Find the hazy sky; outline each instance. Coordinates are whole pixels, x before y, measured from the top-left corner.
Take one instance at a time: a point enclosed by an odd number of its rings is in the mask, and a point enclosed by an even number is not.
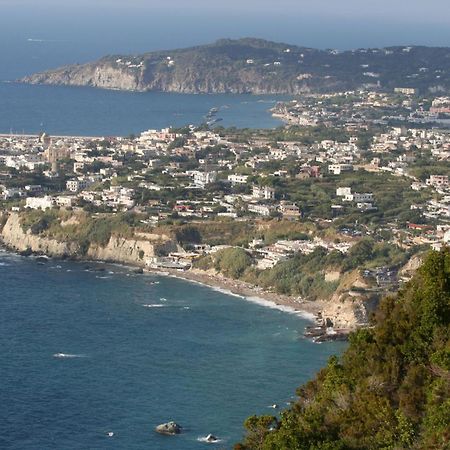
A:
[[[236,37],[251,36],[320,48],[350,48],[416,44],[450,46],[450,0],[220,0],[0,0],[0,37],[23,34],[36,38],[71,40],[76,33],[81,42],[95,41],[118,51],[138,51],[178,47],[209,42],[222,37]]]

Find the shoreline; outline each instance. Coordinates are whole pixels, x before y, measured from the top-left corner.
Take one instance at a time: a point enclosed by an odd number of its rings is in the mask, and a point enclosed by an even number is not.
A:
[[[185,271],[181,271],[176,269],[167,269],[163,270],[148,268],[141,265],[116,261],[110,261],[72,257],[70,258],[63,258],[42,253],[34,252],[26,254],[8,246],[5,242],[0,241],[0,248],[13,254],[25,257],[37,257],[42,256],[50,258],[54,260],[71,260],[75,262],[85,263],[116,264],[133,269],[142,269],[143,273],[147,273],[162,276],[169,276],[189,282],[193,283],[197,283],[228,295],[236,296],[256,304],[288,313],[296,315],[311,322],[316,322],[319,315],[323,307],[323,302],[317,301],[307,301],[289,296],[266,291],[261,288],[239,280],[229,279],[221,275],[213,274],[197,269],[190,269]]]
[[[256,304],[288,313],[296,315],[311,322],[315,322],[323,307],[323,303],[318,301],[307,301],[284,295],[266,291],[261,288],[239,280],[229,279],[219,275],[215,275],[196,269],[191,269],[186,271],[168,270],[166,271],[150,270],[145,269],[150,273],[165,275],[206,286],[214,290],[230,295],[239,297]]]

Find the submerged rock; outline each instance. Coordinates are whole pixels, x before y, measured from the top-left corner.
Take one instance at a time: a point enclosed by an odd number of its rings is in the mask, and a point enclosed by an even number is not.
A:
[[[181,426],[176,423],[172,421],[169,421],[171,422],[161,424],[156,427],[155,430],[158,433],[168,435],[173,435],[181,433]]]

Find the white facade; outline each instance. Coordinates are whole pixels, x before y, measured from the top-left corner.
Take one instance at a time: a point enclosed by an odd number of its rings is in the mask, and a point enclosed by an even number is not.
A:
[[[259,187],[261,186],[253,186],[252,195],[253,198],[257,199],[274,200],[275,198],[275,189],[272,188],[268,186]]]
[[[208,184],[215,182],[217,178],[217,173],[213,171],[214,172],[202,172],[196,171],[193,173],[194,183],[195,184],[199,186],[204,187]]]
[[[233,184],[246,184],[249,176],[247,175],[246,175],[233,174],[228,176],[228,181],[232,183]]]
[[[360,203],[368,203],[373,202],[374,198],[373,193],[354,193],[352,194],[348,194],[344,197],[344,201]]]
[[[449,180],[448,176],[440,175],[430,175],[429,179],[426,180],[426,184],[429,186],[440,187],[447,187],[449,184]]]
[[[48,208],[52,208],[55,204],[55,200],[53,197],[49,196],[45,196],[43,197],[28,197],[26,200],[26,208],[35,209],[40,209],[44,210]]]
[[[66,189],[72,192],[77,192],[86,188],[91,184],[91,182],[87,180],[81,180],[75,179],[77,180],[70,180],[66,182]]]
[[[329,165],[328,168],[329,172],[335,175],[339,175],[343,172],[348,172],[353,170],[353,165],[349,164],[331,164],[333,165]]]
[[[268,217],[273,210],[274,209],[268,206],[269,205],[252,204],[248,204],[248,211],[265,217]]]
[[[344,197],[351,194],[351,188],[349,187],[340,187],[336,189],[336,196]]]

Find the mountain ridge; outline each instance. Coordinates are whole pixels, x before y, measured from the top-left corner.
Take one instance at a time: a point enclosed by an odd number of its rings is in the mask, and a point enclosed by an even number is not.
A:
[[[171,50],[162,50],[135,55],[109,55],[90,63],[69,65],[24,77],[19,82],[31,84],[68,85],[134,91],[156,91],[198,94],[207,93],[295,94],[328,92],[374,87],[390,90],[396,87],[412,87],[423,93],[450,93],[450,47],[395,46],[378,49],[360,49],[343,51],[333,50],[321,50],[253,38],[237,39],[220,39],[211,44]]]

